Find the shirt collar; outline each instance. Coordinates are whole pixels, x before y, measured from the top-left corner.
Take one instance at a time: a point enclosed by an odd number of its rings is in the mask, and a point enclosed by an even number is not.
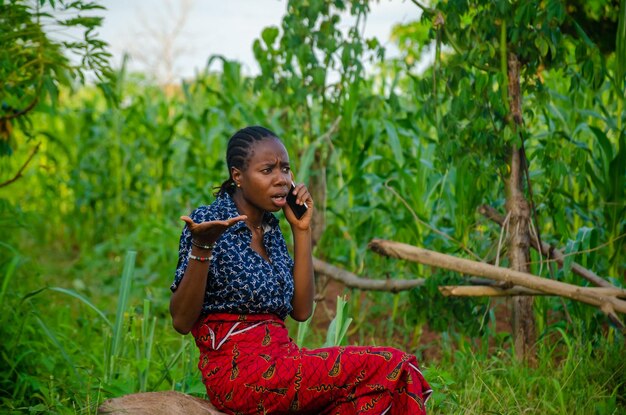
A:
[[[215,202],[219,212],[223,219],[228,219],[234,217],[241,215],[240,214],[230,194],[226,192],[218,195]],[[264,231],[266,232],[270,229],[278,226],[279,222],[275,215],[270,212],[265,212],[263,218],[263,223]],[[244,221],[240,221],[231,227],[235,230],[241,229],[243,227],[247,228],[247,227]]]

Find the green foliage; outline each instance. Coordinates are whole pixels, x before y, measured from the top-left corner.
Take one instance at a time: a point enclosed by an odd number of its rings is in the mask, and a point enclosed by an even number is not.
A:
[[[322,347],[338,346],[344,344],[347,331],[352,321],[352,318],[348,317],[347,308],[348,310],[348,304],[344,297],[339,296],[337,299],[336,312],[335,316],[330,323],[329,327],[328,327],[326,340]]]
[[[439,332],[461,332],[473,337],[478,337],[489,329],[488,324],[491,303],[486,298],[473,299],[469,298],[443,297],[439,294],[438,287],[446,285],[459,285],[463,283],[461,277],[440,272],[439,275],[434,275],[427,279],[425,286],[410,290],[412,303],[421,305],[409,311],[409,315],[416,325],[428,323],[430,328]]]
[[[0,79],[4,80],[0,86],[0,137],[1,141],[0,156],[11,154],[17,144],[12,134],[12,123],[16,121],[28,127],[23,130],[35,135],[30,129],[28,114],[41,102],[45,102],[52,111],[58,99],[60,86],[71,87],[76,79],[84,80],[85,74],[90,71],[103,82],[109,69],[108,59],[111,55],[105,50],[106,44],[98,38],[95,31],[101,24],[102,18],[91,14],[104,8],[95,1],[74,1],[70,2],[9,0],[0,2]],[[71,54],[80,60],[74,64],[70,59]],[[74,32],[73,36],[67,36],[68,32]]]
[[[619,12],[619,21],[616,38],[616,60],[615,83],[618,94],[624,95],[622,88],[624,85],[624,81],[626,74],[626,1],[621,0]]]
[[[561,270],[533,255],[533,273],[581,285],[582,281],[570,272],[573,260],[624,285],[625,158],[623,99],[615,79],[620,58],[597,46],[597,39],[563,2],[487,2],[453,1],[434,3],[421,20],[394,29],[403,54],[399,59],[386,62],[380,42],[360,36],[368,10],[367,2],[326,1],[290,2],[282,25],[265,29],[253,46],[263,73],[251,79],[243,75],[240,64],[220,57],[211,58],[204,72],[167,93],[120,67],[115,88],[85,86],[74,89],[56,79],[56,107],[30,113],[31,123],[17,124],[10,138],[19,143],[35,135],[46,137],[40,151],[17,185],[0,189],[0,278],[0,337],[10,340],[0,343],[0,405],[8,411],[42,413],[92,412],[105,397],[146,390],[174,389],[201,395],[204,390],[196,370],[197,353],[191,339],[177,335],[170,327],[167,303],[181,225],[177,217],[211,200],[214,189],[226,178],[224,159],[226,139],[245,124],[267,124],[285,140],[300,180],[313,182],[324,172],[324,209],[325,228],[315,255],[371,278],[426,278],[426,286],[410,293],[350,293],[350,299],[336,306],[334,330],[321,333],[314,321],[298,332],[298,342],[322,344],[327,337],[336,343],[393,345],[426,357],[425,374],[436,390],[430,407],[433,413],[620,413],[625,409],[622,338],[595,308],[556,298],[537,298],[535,309],[540,332],[538,368],[528,368],[512,361],[510,335],[500,327],[503,306],[496,301],[441,298],[436,285],[462,283],[464,278],[414,264],[378,257],[366,250],[372,237],[390,239],[494,263],[501,231],[475,212],[482,202],[503,210],[508,147],[520,138],[510,129],[502,53],[517,49],[523,59],[524,135],[543,240],[564,248],[568,256]],[[418,74],[416,62],[429,47],[440,48],[434,66]],[[24,74],[20,106],[35,96],[37,77]],[[18,171],[24,157],[2,157],[2,171]],[[592,16],[605,16],[604,2],[593,2]],[[59,54],[64,45],[48,44],[46,53]],[[367,62],[381,70],[373,74],[364,71]],[[14,63],[2,63],[8,77]]]

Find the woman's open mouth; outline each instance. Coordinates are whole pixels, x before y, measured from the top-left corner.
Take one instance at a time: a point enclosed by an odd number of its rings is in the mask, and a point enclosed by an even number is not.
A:
[[[283,193],[272,196],[271,198],[273,202],[277,207],[281,207],[282,208],[286,203],[286,193]]]

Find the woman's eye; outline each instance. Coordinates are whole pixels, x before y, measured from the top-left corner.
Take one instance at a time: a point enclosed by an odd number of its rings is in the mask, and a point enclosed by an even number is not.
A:
[[[288,173],[290,171],[290,167],[286,166],[288,167],[283,167],[282,169],[284,173]]]
[[[260,171],[263,173],[266,174],[271,173],[271,168],[266,168]]]

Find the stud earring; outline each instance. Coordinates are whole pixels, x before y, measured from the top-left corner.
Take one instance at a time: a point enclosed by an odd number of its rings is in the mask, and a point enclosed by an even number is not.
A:
[[[239,188],[242,186],[238,183],[237,186]]]

